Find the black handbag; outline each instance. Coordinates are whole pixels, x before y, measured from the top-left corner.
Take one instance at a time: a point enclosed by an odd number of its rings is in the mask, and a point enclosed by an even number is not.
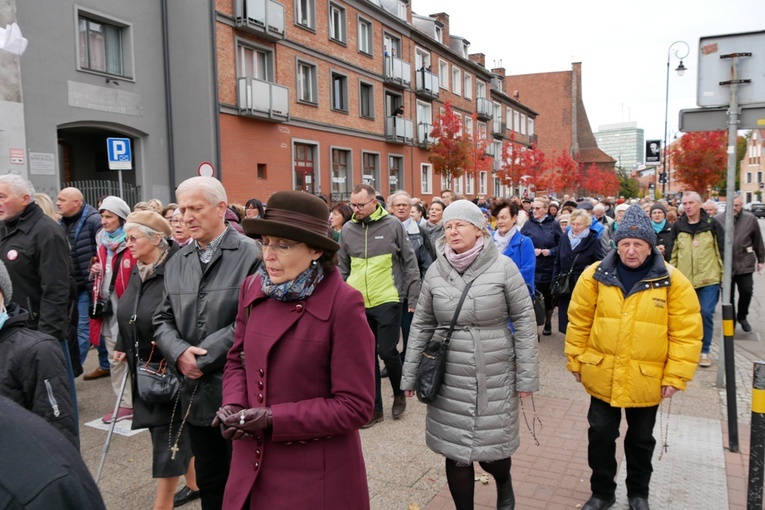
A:
[[[136,358],[137,362],[136,381],[139,396],[145,402],[151,404],[159,404],[172,402],[180,388],[180,380],[167,370],[167,360],[163,358],[160,362],[143,361],[137,356],[138,348],[136,341]],[[152,341],[152,350],[149,358],[151,361],[154,351],[155,343]]]
[[[533,307],[537,326],[545,325],[546,319],[544,297],[540,291],[535,289],[532,298]]]
[[[419,401],[427,404],[433,402],[439,393],[444,376],[446,355],[451,338],[453,332],[461,309],[469,289],[471,287],[474,280],[470,280],[465,287],[456,308],[453,318],[443,341],[433,339],[429,341],[424,350],[418,368],[416,394]]]
[[[571,276],[579,255],[577,254],[568,272],[559,275],[554,279],[550,289],[552,297],[556,299],[561,297],[565,297],[571,294]]]

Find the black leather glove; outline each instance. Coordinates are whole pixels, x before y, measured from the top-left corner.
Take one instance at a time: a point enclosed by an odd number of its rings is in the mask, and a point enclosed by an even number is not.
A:
[[[232,439],[237,431],[235,427],[226,426],[225,420],[232,415],[239,416],[240,411],[244,409],[242,406],[231,404],[233,405],[223,405],[216,413],[216,415],[211,425],[212,427],[216,427],[220,426],[221,430],[221,435],[226,439]]]
[[[270,408],[251,408],[240,410],[238,413],[229,415],[223,420],[223,424],[228,427],[232,427],[238,430],[233,437],[234,441],[248,435],[252,436],[271,426],[272,420],[272,412]]]

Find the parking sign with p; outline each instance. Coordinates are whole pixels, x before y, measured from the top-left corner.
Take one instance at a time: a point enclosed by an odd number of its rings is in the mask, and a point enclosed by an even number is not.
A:
[[[132,163],[131,140],[128,138],[107,138],[107,142],[108,162],[110,170],[132,170]]]

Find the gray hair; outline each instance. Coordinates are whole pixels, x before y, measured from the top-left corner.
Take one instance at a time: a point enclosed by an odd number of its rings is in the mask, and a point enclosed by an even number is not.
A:
[[[683,193],[683,197],[688,197],[694,200],[700,204],[702,204],[702,199],[699,193],[698,193],[694,191],[687,191]]]
[[[200,190],[211,205],[215,205],[221,202],[228,203],[226,191],[221,182],[213,177],[201,176],[197,176],[185,180],[176,188],[176,195],[178,195],[195,190]]]
[[[706,207],[710,206],[717,207],[717,205],[713,200],[709,199],[702,204],[702,207],[706,208]]]
[[[593,206],[593,212],[598,211],[606,212],[605,211],[605,207],[602,203],[598,203]]]
[[[164,234],[164,233],[155,230],[145,225],[137,223],[129,222],[124,224],[123,229],[126,233],[130,230],[136,229],[148,238],[152,238],[159,234],[161,239],[160,246],[169,247],[169,244]]]
[[[20,197],[24,195],[29,195],[30,199],[30,203],[35,202],[35,191],[34,186],[31,181],[19,175],[13,174],[0,175],[0,184],[8,184],[13,193]]]
[[[404,196],[408,199],[410,207],[412,203],[411,198],[411,197],[406,191],[402,190],[395,190],[388,198],[388,205],[392,205],[393,202],[396,197],[400,196]]]

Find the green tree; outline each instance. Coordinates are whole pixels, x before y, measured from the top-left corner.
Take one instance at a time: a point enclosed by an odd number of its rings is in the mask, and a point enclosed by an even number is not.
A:
[[[617,176],[619,183],[619,196],[623,196],[626,198],[637,198],[639,195],[639,185],[637,180],[630,177],[627,171],[621,168],[617,168]]]

